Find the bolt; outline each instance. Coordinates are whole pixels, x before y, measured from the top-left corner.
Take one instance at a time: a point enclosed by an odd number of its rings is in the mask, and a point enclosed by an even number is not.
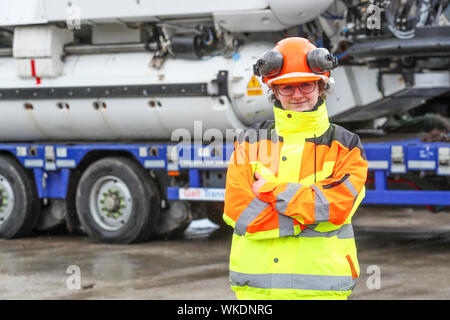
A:
[[[110,194],[117,194],[120,192],[116,189],[111,188],[108,190]]]

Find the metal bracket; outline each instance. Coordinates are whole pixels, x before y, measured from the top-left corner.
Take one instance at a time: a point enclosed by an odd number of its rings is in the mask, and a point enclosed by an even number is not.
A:
[[[411,86],[411,87],[415,85],[414,71],[406,70],[401,73],[403,79],[406,85],[407,86]]]
[[[404,157],[404,153],[403,146],[401,145],[393,145],[391,148],[391,172],[394,173],[405,173],[406,169]]]
[[[218,88],[218,94],[212,96],[226,96],[231,102],[228,92],[228,71],[224,70],[220,70],[216,79],[212,80],[217,84]]]
[[[438,150],[438,175],[450,175],[450,147],[440,147]]]
[[[149,67],[152,68],[159,70],[167,59],[169,55],[168,54],[167,52],[163,52],[160,50],[158,50],[153,56],[150,62],[149,63]]]

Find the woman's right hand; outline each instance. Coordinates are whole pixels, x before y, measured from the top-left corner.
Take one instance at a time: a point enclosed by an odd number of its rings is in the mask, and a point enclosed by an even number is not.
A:
[[[262,177],[258,172],[255,172],[255,182],[253,182],[252,187],[252,192],[256,195],[254,196],[258,196],[259,194],[258,190],[268,181]]]

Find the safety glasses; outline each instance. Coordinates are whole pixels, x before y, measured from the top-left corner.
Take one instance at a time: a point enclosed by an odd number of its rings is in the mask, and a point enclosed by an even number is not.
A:
[[[289,96],[293,94],[295,89],[295,88],[299,88],[300,92],[304,94],[312,93],[315,89],[317,84],[317,81],[312,81],[310,82],[306,82],[295,85],[291,84],[286,84],[278,85],[277,88],[278,93],[283,96]]]

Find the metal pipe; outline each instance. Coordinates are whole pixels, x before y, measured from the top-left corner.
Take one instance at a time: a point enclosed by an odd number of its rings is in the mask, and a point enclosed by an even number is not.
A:
[[[106,44],[84,45],[68,45],[64,47],[64,52],[67,54],[85,54],[108,53],[112,53],[135,52],[141,52],[149,50],[154,51],[158,50],[158,44],[155,42],[151,42],[149,43],[134,43],[112,44]]]
[[[0,48],[0,57],[5,56],[12,56],[12,48]]]
[[[115,53],[134,52],[155,51],[159,49],[157,42],[151,42],[149,43],[136,43],[114,44],[108,44],[86,45],[68,45],[64,47],[64,53],[68,55],[71,54],[85,54],[108,53]],[[13,56],[12,48],[0,48],[0,56],[2,57]]]

